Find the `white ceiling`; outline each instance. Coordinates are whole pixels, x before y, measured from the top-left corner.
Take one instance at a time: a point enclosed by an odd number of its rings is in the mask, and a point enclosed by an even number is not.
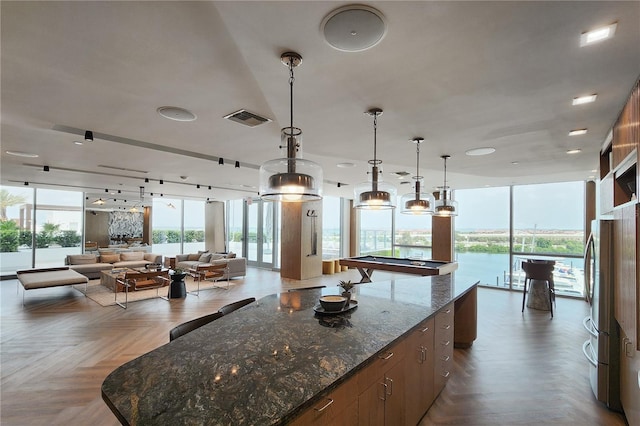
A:
[[[400,170],[415,174],[415,146],[407,141],[416,136],[424,137],[420,165],[427,190],[442,183],[442,154],[449,154],[448,179],[453,189],[590,179],[598,165],[598,152],[640,72],[640,2],[483,2],[366,2],[384,14],[389,30],[379,45],[359,53],[344,53],[326,44],[319,26],[329,12],[348,3],[331,1],[123,2],[1,2],[1,184],[85,190],[93,197],[104,196],[104,189],[121,192],[116,198],[137,197],[141,185],[147,193],[163,193],[164,197],[188,197],[221,200],[257,194],[259,164],[279,156],[280,128],[289,125],[288,69],[280,62],[280,54],[291,49],[303,55],[303,64],[295,69],[295,125],[304,131],[304,156],[321,164],[325,175],[324,195],[351,197],[354,185],[367,179],[368,161],[373,157],[373,120],[362,112],[375,106],[385,110],[378,123],[378,158],[383,160],[384,179],[397,185],[399,195],[412,190],[391,174]],[[580,48],[580,33],[618,21],[615,38]],[[221,118],[243,108],[272,119],[271,123],[251,128]],[[162,106],[183,106],[197,115],[196,122],[180,122],[164,119],[155,111]],[[572,107],[572,97],[597,92],[596,103]],[[496,147],[493,155],[478,157],[464,155],[469,148]],[[86,129],[94,131],[95,142],[75,145]],[[7,150],[35,153],[37,158],[7,156]],[[569,129],[588,128],[586,136],[568,137]],[[581,154],[568,156],[567,149],[582,148]],[[336,167],[343,162],[354,163],[352,168]]]

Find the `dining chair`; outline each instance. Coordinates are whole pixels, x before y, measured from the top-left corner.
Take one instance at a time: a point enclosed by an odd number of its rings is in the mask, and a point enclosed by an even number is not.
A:
[[[550,312],[553,319],[553,303],[555,299],[555,291],[553,277],[554,263],[548,262],[524,261],[522,264],[522,268],[525,273],[524,287],[523,291],[522,312],[524,312],[525,303],[527,291],[527,285],[528,283],[530,288],[532,280],[544,281],[548,292]]]
[[[177,326],[172,329],[169,334],[170,342],[192,331],[217,319],[221,318],[223,314],[219,312],[214,313],[188,321]]]
[[[232,312],[255,301],[255,297],[250,297],[252,298],[249,298],[238,301],[225,305],[224,306],[220,308],[218,312],[224,314],[222,315],[227,315]]]

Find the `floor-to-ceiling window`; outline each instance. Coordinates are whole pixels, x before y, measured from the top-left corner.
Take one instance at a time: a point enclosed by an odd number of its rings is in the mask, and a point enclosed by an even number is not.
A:
[[[244,199],[238,199],[236,200],[231,200],[227,202],[227,210],[226,221],[227,230],[226,234],[228,251],[236,253],[244,256],[243,249],[243,242],[244,238],[243,229],[244,218],[243,220],[244,204]]]
[[[182,237],[182,202],[178,199],[170,199],[161,197],[153,199],[152,218],[152,249],[153,253],[165,255],[174,255],[177,253],[182,253],[181,247]]]
[[[582,295],[584,290],[583,271],[584,231],[585,227],[584,220],[585,202],[584,181],[533,185],[521,185],[513,187],[513,286],[521,289],[524,276],[521,267],[521,262],[529,258],[547,259],[555,261],[554,277],[555,291],[560,294]]]
[[[372,255],[391,256],[393,253],[392,241],[393,237],[392,228],[392,223],[394,210],[359,210],[360,218],[360,228],[359,233],[360,237],[359,244],[359,251],[360,255]]]
[[[82,252],[81,246],[83,229],[83,193],[79,192],[42,189],[36,189],[35,238],[36,244],[35,267],[42,267],[61,266],[67,254],[78,254]]]
[[[460,269],[474,274],[482,285],[508,287],[509,265],[509,231],[510,187],[492,187],[476,189],[455,190],[455,198],[459,204],[458,215],[455,219],[455,257]]]
[[[400,208],[395,208],[394,236],[393,243],[394,248],[393,253],[394,256],[404,258],[419,258],[430,259],[432,247],[432,219],[431,215],[412,215],[402,214]]]
[[[194,253],[200,250],[205,250],[205,202],[198,200],[183,200],[184,211],[183,218],[184,228],[183,251],[185,253]]]
[[[0,207],[1,211],[0,222],[0,275],[7,275],[14,274],[16,270],[31,268],[33,259],[33,228],[33,204],[34,190],[29,187],[20,187],[0,186]]]
[[[341,243],[342,203],[341,198],[325,196],[322,200],[322,244],[322,258],[332,259],[339,258],[342,256],[341,249],[342,245]]]

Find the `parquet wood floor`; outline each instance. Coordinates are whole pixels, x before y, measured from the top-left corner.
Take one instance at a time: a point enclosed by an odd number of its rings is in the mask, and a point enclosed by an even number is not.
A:
[[[169,330],[180,323],[217,310],[222,305],[247,297],[260,297],[291,288],[318,285],[334,286],[341,279],[359,280],[359,272],[352,270],[302,282],[283,279],[275,272],[249,268],[248,275],[229,290],[214,289],[200,292],[200,296],[168,301],[156,299],[132,303],[126,311],[116,306],[102,307],[71,288],[53,288],[27,292],[25,306],[21,306],[22,294],[16,291],[16,280],[0,281],[0,359],[1,365],[0,422],[3,426],[24,425],[118,425],[117,420],[101,399],[100,386],[105,377],[118,366],[167,342]],[[526,310],[524,316],[520,312],[520,295],[491,289],[479,289],[478,338],[470,350],[455,350],[455,370],[446,388],[419,425],[429,425],[625,425],[623,416],[609,411],[594,399],[589,386],[586,361],[581,354],[581,344],[586,338],[581,322],[587,311],[586,303],[577,300],[559,299],[556,316],[550,321],[548,313]],[[377,271],[375,280],[402,279],[408,276]]]

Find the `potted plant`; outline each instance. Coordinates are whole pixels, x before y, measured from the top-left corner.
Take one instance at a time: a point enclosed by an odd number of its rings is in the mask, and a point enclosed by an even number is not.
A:
[[[355,284],[350,281],[344,281],[340,280],[338,285],[343,290],[341,295],[346,298],[347,298],[347,304],[350,303],[351,296],[351,292],[350,291],[354,286]]]

